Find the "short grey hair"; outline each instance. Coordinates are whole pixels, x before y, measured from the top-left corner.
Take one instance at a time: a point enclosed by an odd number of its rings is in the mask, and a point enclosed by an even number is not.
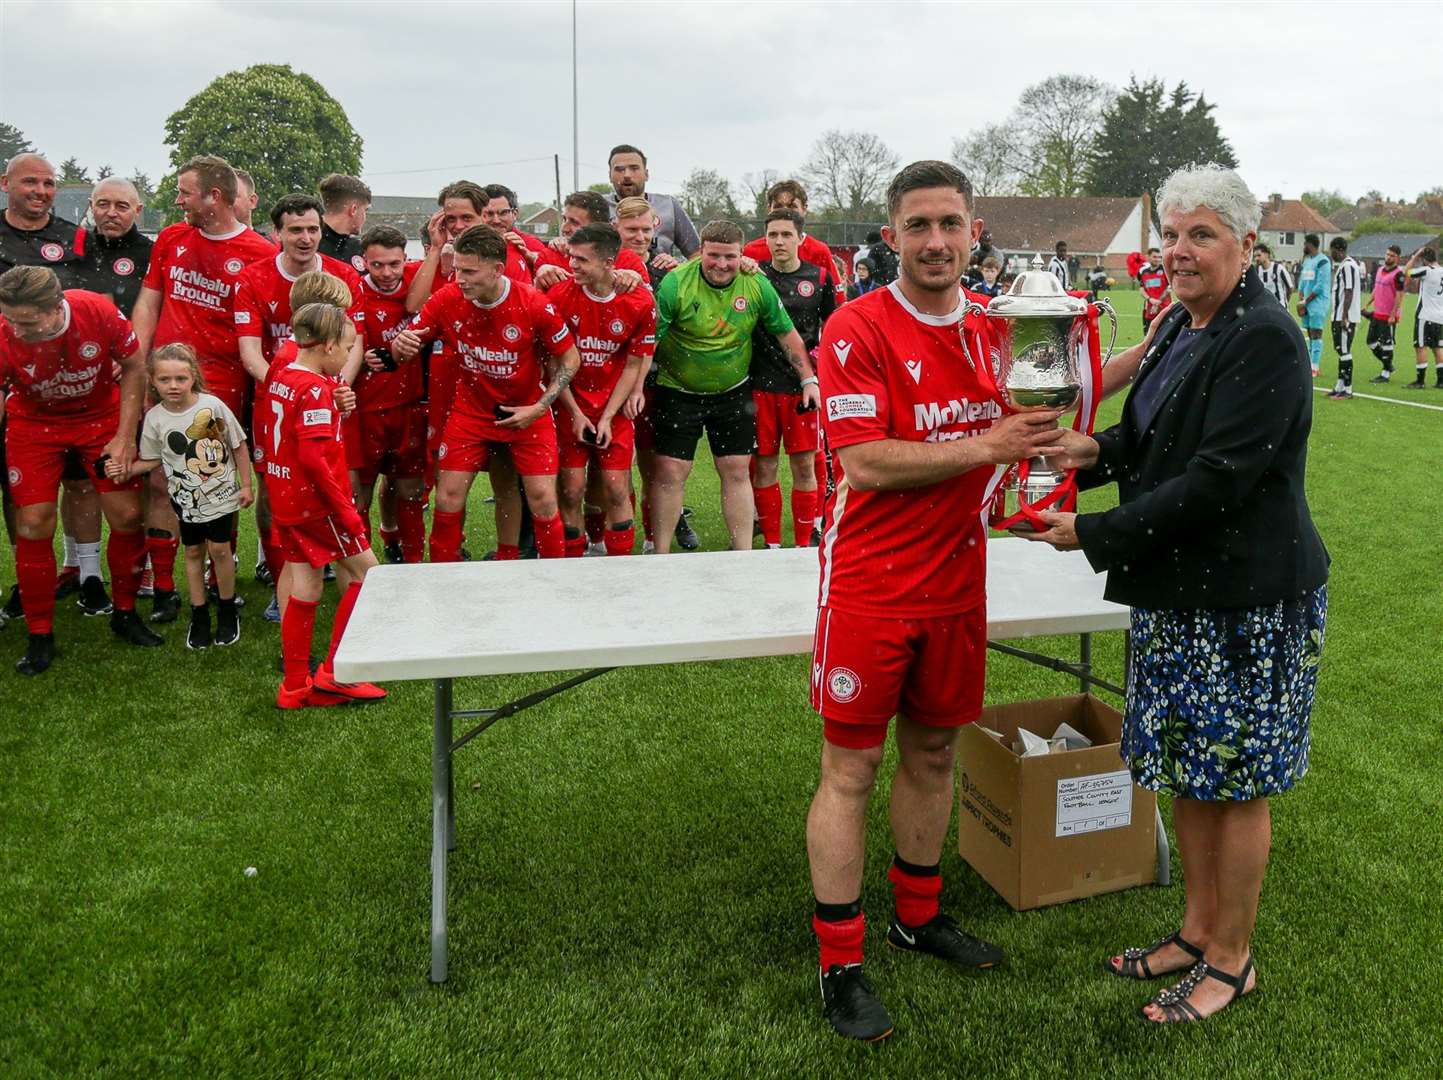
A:
[[[1162,216],[1173,210],[1185,213],[1202,207],[1215,211],[1240,242],[1248,233],[1257,234],[1262,214],[1260,203],[1236,171],[1216,164],[1181,167],[1165,180],[1157,194],[1158,215]]]

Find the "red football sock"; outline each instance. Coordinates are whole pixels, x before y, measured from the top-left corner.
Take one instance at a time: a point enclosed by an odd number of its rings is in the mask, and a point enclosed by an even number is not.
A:
[[[112,530],[106,548],[107,565],[110,573],[114,608],[119,611],[133,611],[144,559],[146,544],[144,535],[138,530],[131,532],[123,532]]]
[[[495,561],[514,561],[519,560],[520,550],[518,545],[504,544],[498,543],[495,557]]]
[[[628,521],[623,528],[607,528],[604,533],[604,540],[607,556],[627,556],[633,553],[635,539],[634,534],[634,526]]]
[[[425,524],[424,519],[425,499],[398,499],[396,505],[400,542],[405,563],[418,563],[424,561],[425,551]]]
[[[149,557],[153,575],[154,587],[161,590],[174,591],[174,565],[177,557],[179,542],[177,537],[163,530],[149,530],[145,539],[145,550]]]
[[[327,674],[334,676],[333,666],[335,655],[341,641],[350,616],[361,590],[361,582],[353,581],[339,600],[334,618],[329,650],[323,666]]]
[[[764,540],[767,544],[780,544],[781,534],[781,512],[782,498],[779,484],[775,483],[767,487],[754,487],[754,496],[758,517]]]
[[[938,914],[939,908],[938,897],[942,887],[941,873],[918,875],[902,869],[894,863],[889,869],[888,878],[893,884],[895,910],[899,921],[905,926],[916,927],[928,922]]]
[[[834,922],[824,921],[814,914],[812,924],[820,945],[820,965],[824,972],[834,965],[862,964],[865,926],[865,915],[860,913],[853,918]]]
[[[280,555],[281,548],[275,537],[275,526],[273,525],[267,534],[258,534],[258,541],[262,558],[270,574],[271,582],[278,582],[282,571],[285,565],[285,559]]]
[[[584,517],[585,536],[589,543],[594,544],[602,542],[605,530],[605,511],[588,506],[585,510]]]
[[[281,620],[281,638],[285,688],[293,690],[302,689],[310,677],[309,659],[314,624],[318,602],[291,596],[287,603]]]
[[[442,511],[437,508],[433,513],[433,519],[430,546],[431,561],[434,563],[459,561],[462,538],[462,513]]]
[[[587,535],[584,533],[576,537],[564,536],[564,552],[566,558],[578,558],[584,556],[589,542]]]
[[[17,537],[15,541],[15,570],[28,632],[32,634],[47,634],[52,632],[55,601],[56,562],[52,540],[35,540]]]
[[[559,513],[544,519],[533,514],[533,525],[537,548],[540,558],[563,558],[565,553],[564,528]]]
[[[396,528],[386,528],[383,523],[379,530],[383,545],[389,546],[400,541],[402,534],[399,521]],[[399,502],[402,500],[398,500],[397,513],[398,519],[400,518]]]
[[[794,545],[800,547],[807,546],[810,542],[817,505],[817,491],[800,489],[793,487],[790,497],[790,506],[794,529]]]

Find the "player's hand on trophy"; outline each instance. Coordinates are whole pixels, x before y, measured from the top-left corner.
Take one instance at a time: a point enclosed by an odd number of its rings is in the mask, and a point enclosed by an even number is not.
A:
[[[1060,428],[1057,440],[1041,449],[1041,454],[1053,468],[1062,470],[1088,469],[1097,463],[1100,447],[1092,437],[1070,428]]]
[[[1025,458],[1039,456],[1045,447],[1054,443],[1061,437],[1057,422],[1063,410],[1053,409],[1036,409],[1007,414],[994,423],[987,433],[979,437],[988,454],[987,460],[995,464],[1013,464]]]

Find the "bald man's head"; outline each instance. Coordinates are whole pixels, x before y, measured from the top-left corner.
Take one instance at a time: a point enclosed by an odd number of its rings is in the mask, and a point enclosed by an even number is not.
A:
[[[56,181],[54,167],[40,154],[24,153],[15,156],[7,164],[4,174],[0,178],[0,189],[7,193],[9,200],[4,216],[14,226],[24,229],[40,229],[48,222],[55,197]]]
[[[97,231],[107,238],[116,239],[128,233],[134,225],[143,205],[137,189],[129,180],[117,177],[110,177],[99,182],[91,192],[90,207]]]

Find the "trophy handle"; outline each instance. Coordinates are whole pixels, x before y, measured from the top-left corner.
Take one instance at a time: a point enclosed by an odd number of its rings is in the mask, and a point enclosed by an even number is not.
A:
[[[965,333],[965,321],[967,316],[975,314],[986,318],[986,308],[972,300],[965,300],[963,316],[958,325],[959,340],[965,357],[974,370],[979,373],[984,370],[990,370],[990,364],[985,367],[972,355]],[[992,372],[995,381],[996,373]]]
[[[1111,339],[1107,349],[1100,361],[1100,366],[1105,367],[1113,355],[1119,331],[1119,321],[1111,304],[1107,298],[1099,298],[1095,302],[1100,310],[1108,316],[1111,324]]]

